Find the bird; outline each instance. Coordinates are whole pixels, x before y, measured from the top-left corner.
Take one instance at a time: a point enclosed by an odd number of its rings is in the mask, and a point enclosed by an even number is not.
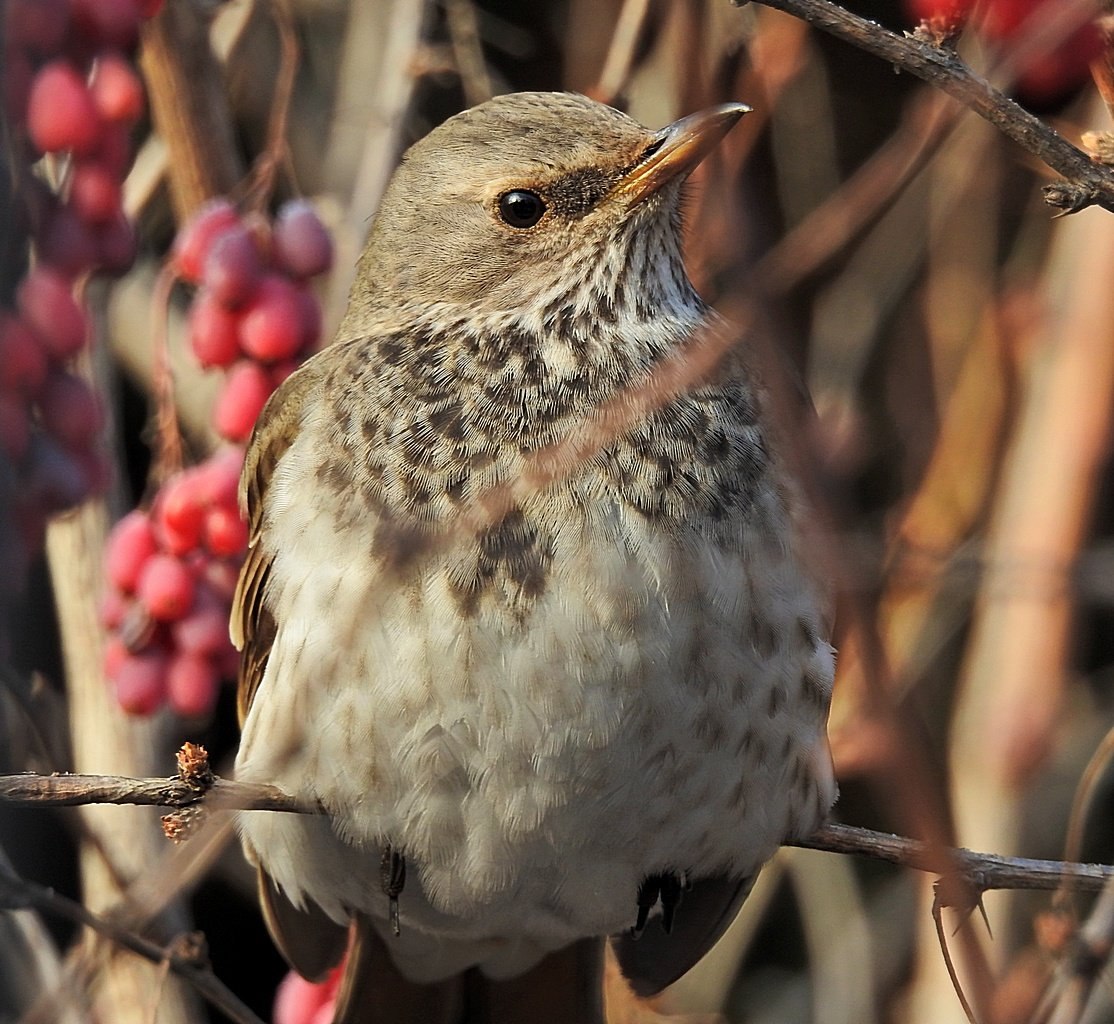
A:
[[[599,1024],[605,945],[635,993],[651,996],[691,969],[728,926],[762,865],[786,839],[810,835],[827,817],[836,792],[825,728],[834,672],[824,594],[801,541],[802,504],[767,423],[760,379],[733,357],[603,439],[566,471],[538,477],[537,462],[651,377],[718,319],[688,279],[681,250],[684,181],[749,108],[727,102],[653,131],[615,109],[574,93],[525,92],[502,95],[450,117],[405,152],[375,214],[336,339],[287,378],[264,407],[248,446],[239,492],[251,539],[233,603],[231,633],[240,652],[238,780],[279,785],[318,813],[241,812],[237,824],[272,938],[295,971],[320,979],[347,953],[335,1021],[441,1024]]]

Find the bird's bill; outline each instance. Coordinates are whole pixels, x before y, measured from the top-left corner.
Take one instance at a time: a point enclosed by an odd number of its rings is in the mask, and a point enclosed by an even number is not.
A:
[[[690,172],[715,148],[727,133],[750,108],[742,103],[727,103],[698,112],[681,119],[663,129],[657,136],[658,145],[618,181],[616,190],[634,205],[654,194],[669,182]]]

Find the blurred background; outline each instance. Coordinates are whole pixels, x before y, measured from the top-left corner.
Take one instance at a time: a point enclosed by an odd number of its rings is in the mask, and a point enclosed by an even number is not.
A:
[[[147,105],[132,121],[120,202],[136,229],[129,269],[78,278],[95,341],[74,363],[102,400],[99,450],[113,471],[86,489],[101,492],[38,532],[0,511],[5,550],[0,656],[0,770],[169,776],[182,741],[205,743],[219,772],[228,770],[237,735],[232,687],[213,683],[198,700],[125,690],[105,649],[142,650],[133,618],[106,610],[103,562],[108,527],[134,508],[166,509],[159,491],[238,437],[225,414],[233,368],[199,366],[194,290],[161,274],[180,229],[217,195],[264,219],[305,198],[332,239],[331,269],[297,285],[319,301],[325,340],[340,317],[368,221],[403,149],[448,116],[497,92],[570,88],[621,107],[654,128],[712,103],[742,99],[755,109],[694,176],[687,207],[688,268],[701,293],[740,325],[739,342],[765,377],[786,448],[811,502],[806,544],[835,594],[839,670],[830,733],[842,791],[837,820],[1003,855],[1112,861],[1109,755],[1114,689],[1114,550],[1110,450],[1114,381],[1114,220],[1099,208],[1057,219],[1040,192],[1055,175],[988,125],[905,73],[776,11],[719,0],[228,0],[168,0],[134,39],[117,40],[57,3],[45,6],[69,21],[62,52],[81,69],[96,65],[81,31],[101,32],[145,78]],[[724,1018],[733,1024],[947,1024],[964,1021],[932,921],[933,878],[867,859],[783,849],[717,951],[651,1007],[615,1000],[613,1022]],[[172,848],[153,808],[13,809],[0,804],[0,848],[21,876],[52,886],[162,942],[194,929],[204,934],[214,972],[265,1020],[285,970],[260,923],[252,880],[237,847],[209,835]],[[1109,129],[1109,76],[1100,4],[1060,0],[855,0],[845,6],[897,32],[928,18],[973,66],[1074,142]],[[0,920],[0,1021],[198,1022],[222,1018],[166,973],[27,911]],[[985,916],[944,911],[943,928],[967,996],[987,1024],[1048,1020],[1087,900],[1069,893],[987,893]],[[77,242],[44,238],[42,189],[75,203],[77,158],[25,143],[26,82],[45,62],[44,46],[18,53],[31,0],[9,0],[4,69],[7,116],[0,299],[30,316],[17,292],[30,264],[63,263]],[[0,496],[22,511],[20,458],[0,452]],[[1056,1020],[1114,1021],[1109,984],[1100,982],[1080,1012]]]

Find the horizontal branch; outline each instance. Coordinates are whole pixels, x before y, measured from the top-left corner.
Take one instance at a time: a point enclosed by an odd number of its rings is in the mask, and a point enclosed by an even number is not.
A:
[[[790,14],[937,87],[977,114],[1067,179],[1045,187],[1045,200],[1066,212],[1075,212],[1094,204],[1114,213],[1114,172],[1097,163],[1048,125],[994,88],[965,64],[952,48],[914,36],[902,36],[855,15],[828,0],[752,0],[761,5]],[[739,7],[749,0],[732,0]]]
[[[1068,882],[1081,891],[1096,891],[1114,875],[1114,866],[1009,857],[960,849],[943,849],[912,839],[843,824],[830,824],[808,838],[791,845],[835,853],[866,856],[932,874],[957,877],[974,893],[998,889],[1052,890]],[[298,800],[274,786],[233,782],[213,776],[205,784],[180,778],[136,779],[104,776],[23,774],[0,776],[0,802],[18,806],[70,806],[95,803],[151,805],[179,809],[203,805],[206,810],[263,810],[296,813],[322,813],[321,807]]]

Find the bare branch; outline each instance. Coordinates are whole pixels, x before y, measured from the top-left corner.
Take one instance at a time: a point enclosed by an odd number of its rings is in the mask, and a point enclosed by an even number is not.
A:
[[[165,948],[107,918],[96,915],[80,904],[47,888],[21,878],[4,869],[0,873],[0,909],[32,908],[88,927],[114,943],[155,964],[164,964],[188,982],[209,1002],[237,1024],[263,1024],[259,1017],[216,977],[209,967],[203,938],[199,935],[184,935]]]
[[[842,824],[831,824],[792,845],[829,852],[867,856],[916,870],[954,878],[974,897],[971,906],[976,905],[978,893],[998,889],[1053,890],[1068,880],[1079,891],[1098,891],[1114,874],[1114,866],[1009,857],[960,849],[940,848],[918,840]],[[105,776],[20,774],[0,776],[0,802],[20,806],[71,806],[94,803],[131,804],[179,808],[202,805],[208,810],[263,810],[296,813],[323,813],[322,807],[299,800],[274,786],[236,782],[215,777],[207,787],[185,781],[181,777],[138,779]],[[958,891],[947,900],[947,905],[966,905]]]
[[[1064,212],[1075,212],[1094,204],[1114,213],[1114,172],[1096,163],[1056,131],[997,90],[965,64],[952,49],[913,37],[901,36],[853,14],[826,0],[753,0],[758,3],[796,17],[914,75],[945,92],[989,122],[1065,178],[1044,188],[1046,201]],[[732,0],[738,7],[749,0]]]

